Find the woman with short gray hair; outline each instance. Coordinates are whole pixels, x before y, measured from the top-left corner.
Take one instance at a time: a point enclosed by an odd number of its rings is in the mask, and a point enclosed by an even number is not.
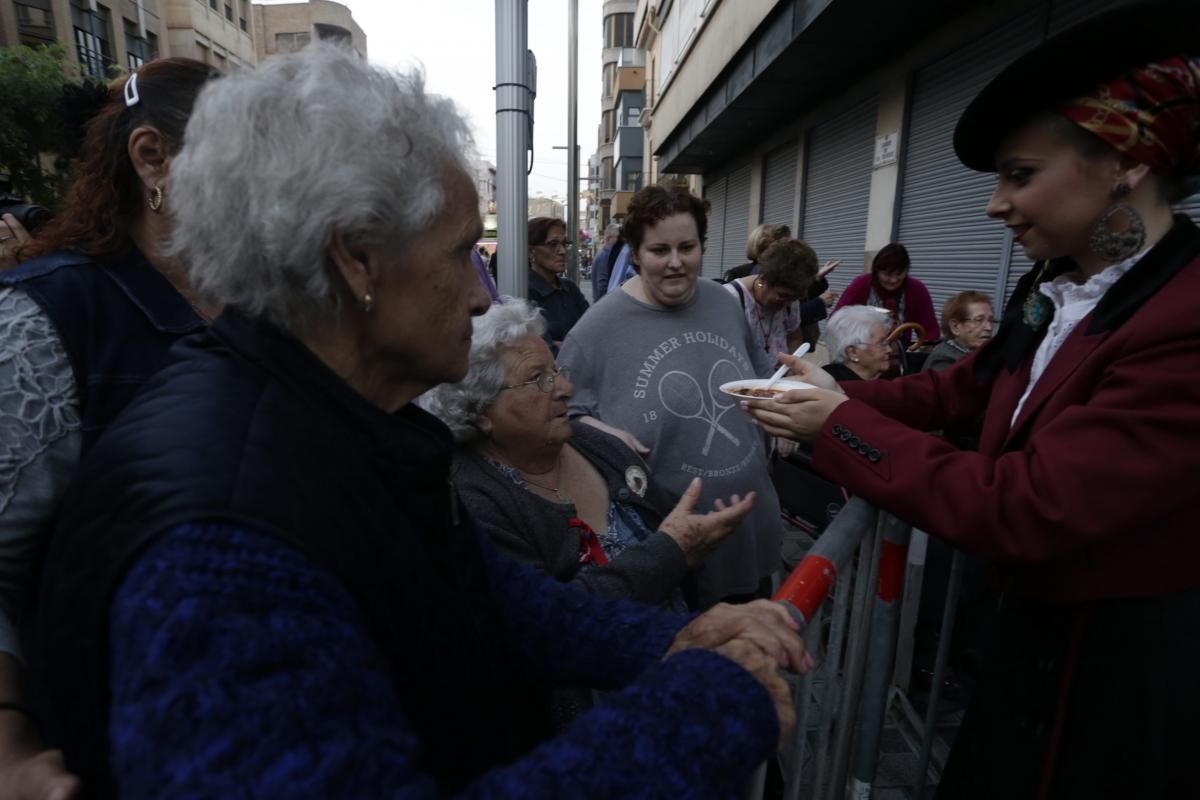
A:
[[[651,482],[644,460],[619,439],[584,423],[568,421],[565,411],[573,390],[566,369],[558,369],[542,335],[546,326],[535,305],[508,297],[475,320],[469,370],[462,382],[442,384],[423,396],[420,404],[448,424],[460,445],[453,471],[454,481],[469,512],[503,552],[563,582],[589,592],[684,609],[680,586],[688,571],[724,539],[754,503],[752,495],[707,514],[692,514],[701,489],[699,478],[679,501]]]
[[[783,610],[766,603],[742,610],[717,609],[692,624],[687,617],[571,590],[497,554],[462,509],[449,480],[454,441],[445,426],[410,401],[437,385],[467,376],[473,318],[491,306],[470,258],[481,230],[477,193],[463,166],[468,127],[449,101],[426,94],[420,75],[397,76],[372,67],[351,51],[315,42],[299,54],[280,55],[214,82],[200,96],[172,175],[175,248],[193,266],[198,289],[226,310],[205,333],[179,343],[169,364],[110,427],[81,463],[46,560],[32,657],[45,685],[48,731],[93,796],[130,798],[443,796],[453,794],[570,796],[741,792],[755,764],[771,754],[792,720],[789,694],[777,668],[804,669],[801,643]],[[588,714],[553,742],[540,711],[552,686],[614,688],[602,719]]]
[[[891,319],[885,310],[873,306],[860,305],[856,306],[844,306],[832,315],[827,323],[824,338],[830,354],[831,362],[823,368],[839,381],[854,380],[874,380],[885,374],[895,363],[898,357],[895,348],[886,341],[892,328]]]

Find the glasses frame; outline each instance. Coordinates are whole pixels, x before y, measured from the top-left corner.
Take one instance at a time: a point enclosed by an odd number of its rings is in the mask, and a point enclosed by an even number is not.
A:
[[[530,385],[536,385],[539,391],[543,393],[552,393],[560,376],[569,380],[569,368],[565,367],[557,367],[554,369],[543,373],[537,377],[526,381],[514,384],[505,384],[501,386],[501,390],[510,389],[516,389]],[[548,378],[550,383],[545,384]]]
[[[548,240],[535,246],[548,248],[554,250],[562,249],[563,250],[570,250],[570,242],[567,240]]]

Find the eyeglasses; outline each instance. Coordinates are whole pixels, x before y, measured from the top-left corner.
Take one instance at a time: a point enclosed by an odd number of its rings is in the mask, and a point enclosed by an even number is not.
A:
[[[566,367],[560,367],[555,369],[541,374],[533,379],[515,384],[507,385],[502,385],[501,389],[514,389],[530,385],[536,385],[541,392],[548,393],[552,392],[555,387],[558,377],[560,376],[569,381],[569,369]]]
[[[551,249],[569,249],[569,242],[561,239],[551,239],[553,240],[548,240],[539,245]]]
[[[984,324],[985,322],[989,324],[995,324],[997,320],[993,316],[987,315],[981,315],[973,317],[959,320],[964,324],[968,324],[974,326],[979,326]]]

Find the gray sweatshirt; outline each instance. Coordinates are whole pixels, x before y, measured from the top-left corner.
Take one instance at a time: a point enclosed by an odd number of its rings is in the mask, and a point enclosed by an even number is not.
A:
[[[771,368],[762,349],[753,346],[746,319],[736,299],[710,280],[699,279],[694,297],[685,305],[665,309],[644,304],[616,289],[577,323],[565,341],[557,362],[569,368],[576,389],[569,406],[572,416],[590,415],[631,432],[652,449],[647,459],[656,483],[674,494],[680,495],[694,476],[704,481],[700,510],[710,510],[715,499],[755,491],[759,494],[754,507],[738,528],[696,571],[700,605],[706,607],[729,595],[753,593],[761,579],[776,571],[780,562],[781,526],[779,501],[769,477],[764,436],[740,409],[735,398],[722,394],[718,388],[723,382],[766,375]]]

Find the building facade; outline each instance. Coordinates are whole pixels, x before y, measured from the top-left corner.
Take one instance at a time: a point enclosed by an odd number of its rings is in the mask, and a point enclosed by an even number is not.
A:
[[[339,41],[348,44],[363,57],[367,58],[367,42],[365,34],[354,19],[346,6],[329,0],[310,0],[306,2],[267,5],[255,4],[254,11],[257,34],[256,39],[256,54],[259,61],[270,55],[298,51],[315,39]]]
[[[541,217],[550,217],[565,220],[565,205],[555,199],[536,196],[528,199],[528,218]]]
[[[645,50],[648,72],[642,118],[650,180],[685,176],[712,204],[703,273],[714,277],[744,260],[747,231],[761,222],[786,223],[825,260],[840,259],[843,266],[830,276],[834,288],[843,288],[887,242],[903,242],[913,258],[912,273],[928,284],[937,307],[958,290],[975,289],[1003,302],[1030,264],[1003,225],[984,214],[995,177],[966,170],[954,157],[951,141],[954,125],[968,102],[1004,65],[1048,36],[1124,0],[912,0],[903,4],[877,0],[684,0],[653,3],[640,0],[635,19],[637,42]],[[1200,218],[1199,196],[1181,207]]]
[[[298,49],[313,38],[328,38],[348,41],[359,53],[366,57],[366,37],[346,6],[325,0],[269,6],[253,5],[248,0],[27,0],[0,0],[0,46],[41,45],[60,40],[66,45],[69,58],[87,76],[106,81],[115,71],[133,69],[158,57],[191,57],[222,70],[254,64],[269,54]]]
[[[250,0],[110,0],[106,3],[95,0],[0,0],[0,46],[39,45],[59,40],[65,44],[72,63],[79,66],[83,74],[104,81],[118,70],[131,70],[157,57],[180,56],[195,58],[222,69],[256,62]]]
[[[636,0],[605,0],[602,5],[603,25],[601,120],[598,130],[597,148],[588,165],[594,170],[589,185],[594,192],[597,205],[594,219],[588,222],[598,230],[603,230],[611,220],[623,216],[624,210],[622,205],[632,193],[621,188],[617,173],[619,161],[624,175],[637,172],[640,181],[642,137],[627,129],[628,116],[622,117],[619,106],[622,94],[640,92],[642,88],[631,74],[631,70],[640,70],[644,84],[644,61],[634,47],[634,17],[637,6]],[[626,110],[635,107],[636,98],[630,95],[626,100]],[[618,143],[624,146],[625,152],[618,151]]]

